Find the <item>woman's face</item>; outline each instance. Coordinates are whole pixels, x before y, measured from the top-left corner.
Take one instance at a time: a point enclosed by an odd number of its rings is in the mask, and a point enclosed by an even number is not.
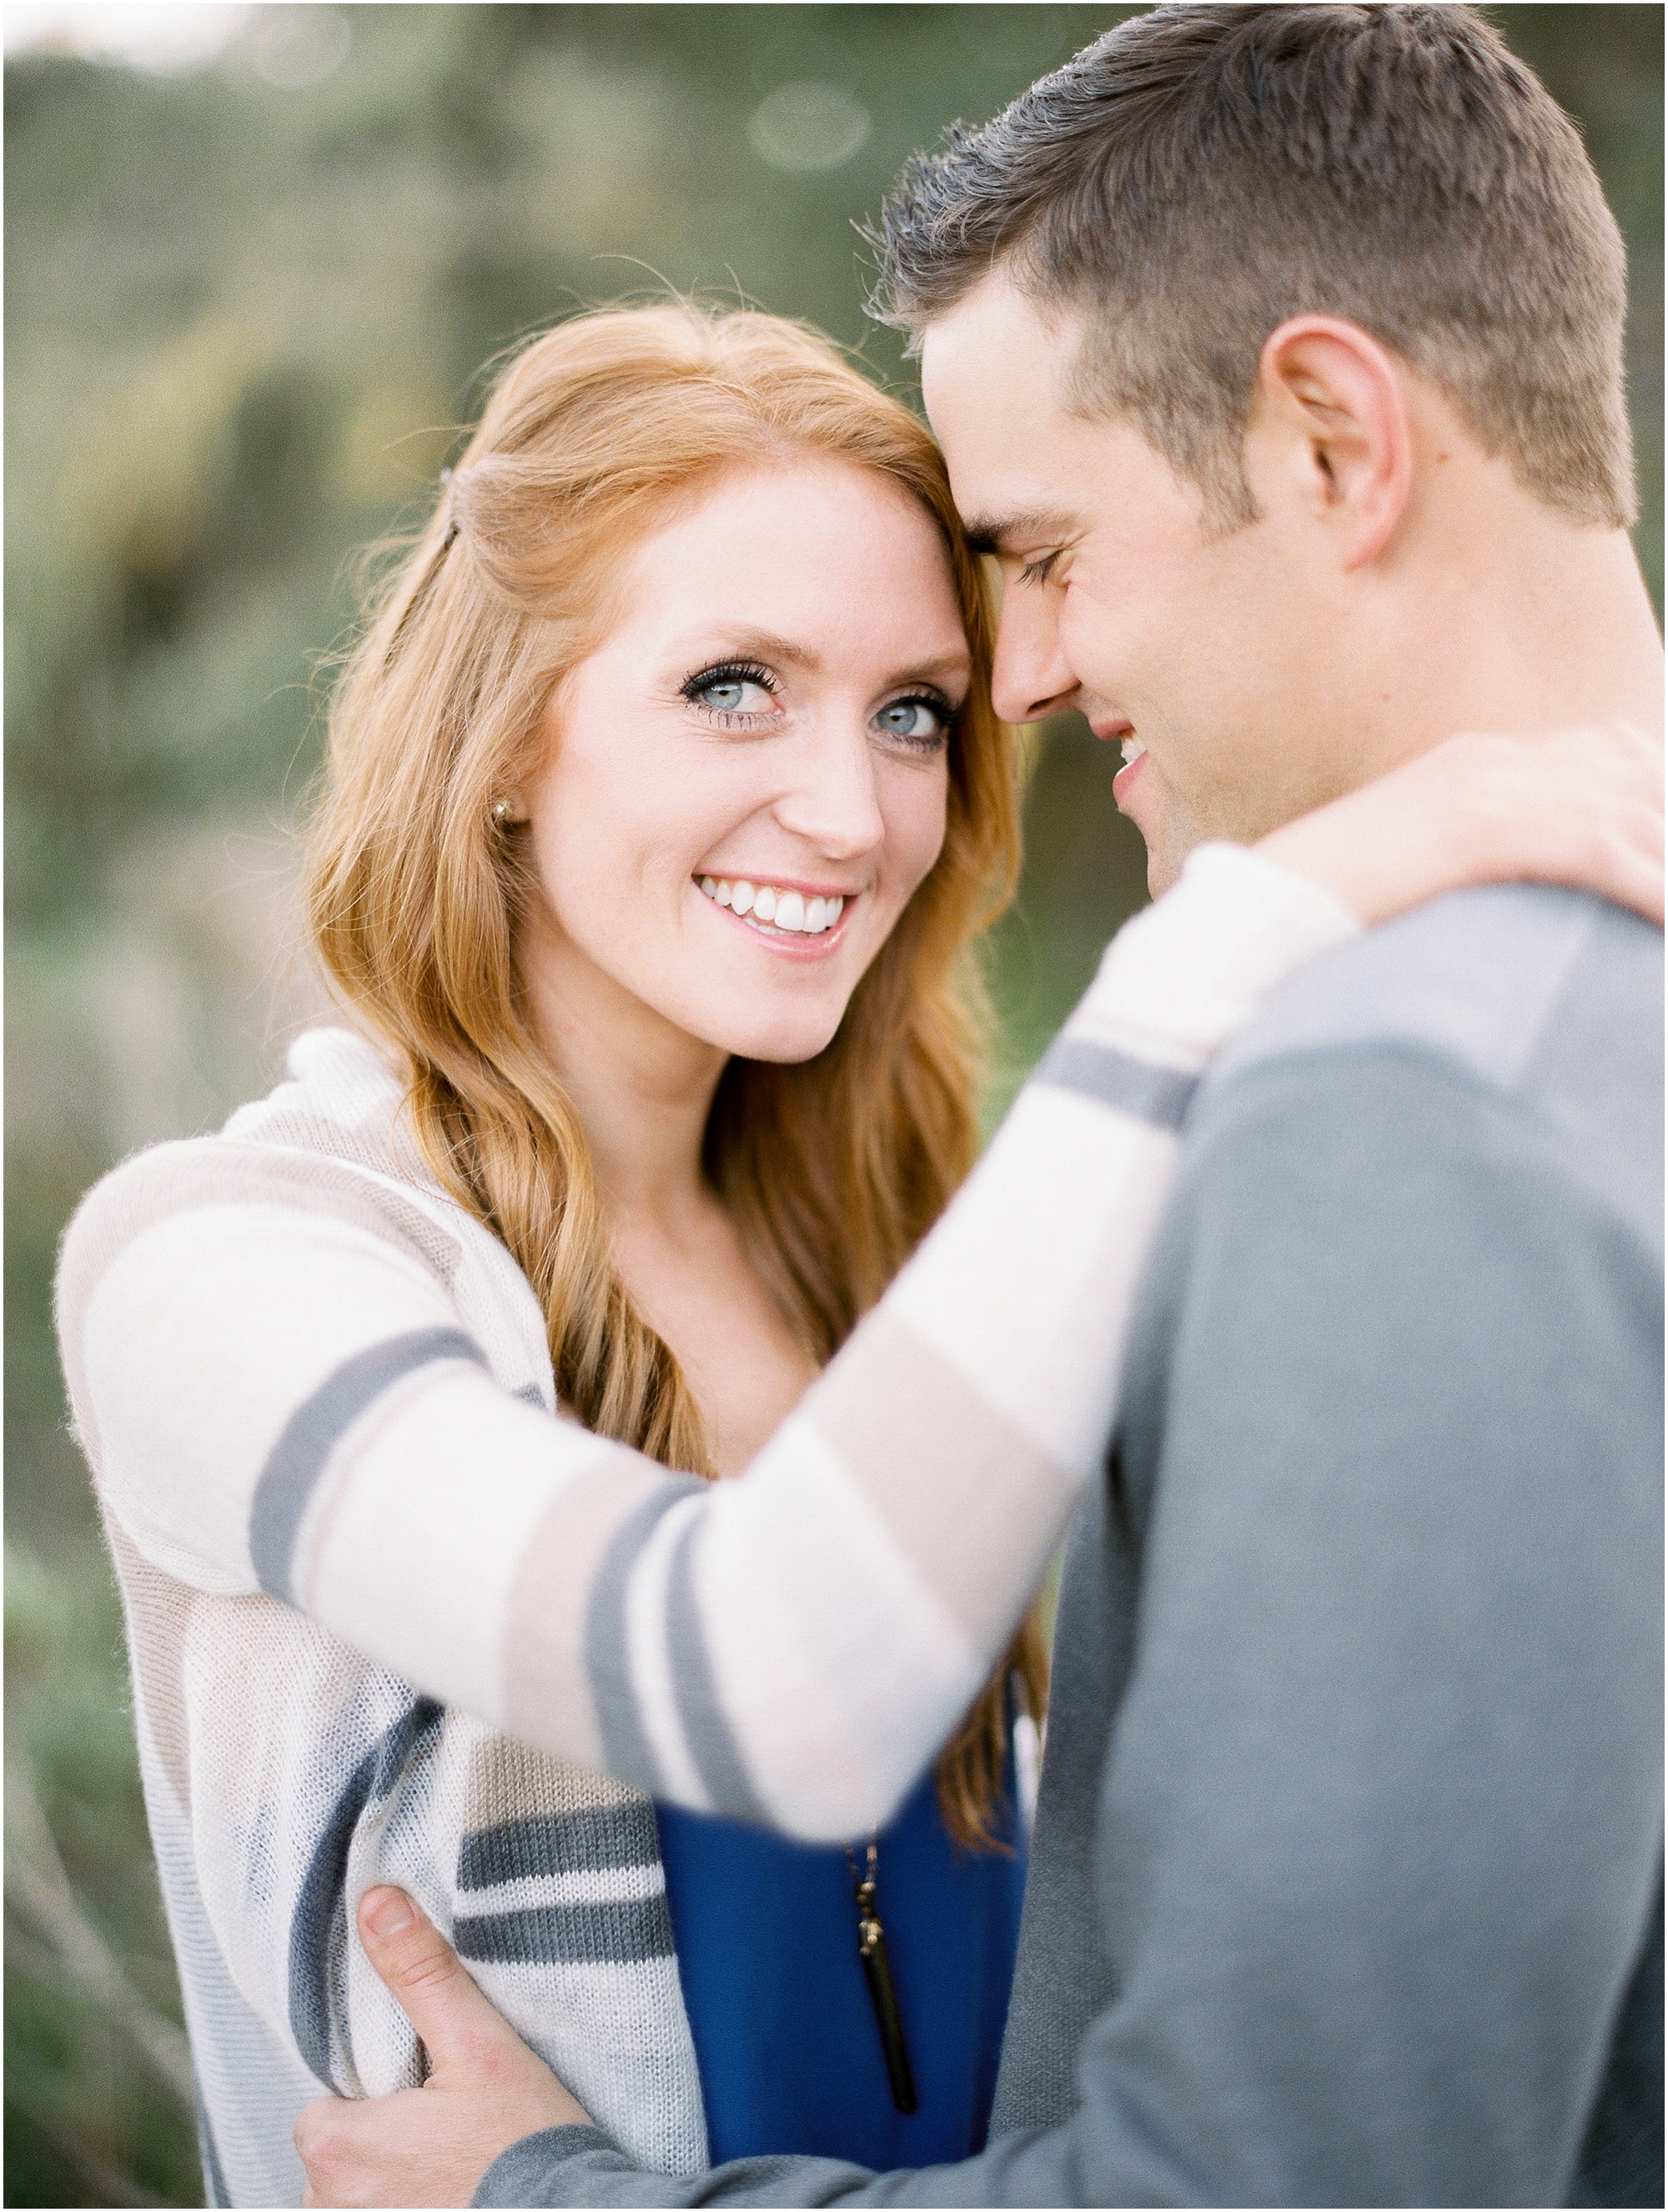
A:
[[[970,684],[970,656],[943,543],[929,514],[888,481],[841,461],[806,461],[733,473],[637,548],[624,574],[620,623],[557,690],[545,764],[520,792],[549,911],[533,919],[522,954],[536,1006],[578,1037],[612,1019],[669,1026],[726,1053],[779,1062],[808,1059],[829,1043],[856,984],[939,854],[945,833],[948,732]]]

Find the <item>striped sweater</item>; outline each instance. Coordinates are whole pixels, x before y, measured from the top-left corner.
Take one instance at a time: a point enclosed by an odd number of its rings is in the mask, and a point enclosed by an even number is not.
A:
[[[715,1487],[667,1471],[561,1415],[537,1299],[505,1249],[426,1174],[399,1123],[400,1084],[362,1041],[314,1031],[292,1048],[287,1081],[211,1138],[155,1147],[106,1177],[70,1224],[59,1272],[59,1327],[75,1424],[96,1482],[126,1610],[142,1770],[199,2077],[210,2201],[263,2205],[299,2201],[291,2122],[320,2087],[371,2095],[418,2080],[421,2052],[351,1937],[356,1900],[374,1881],[399,1881],[450,1934],[489,1995],[638,2164],[688,2173],[707,2158],[697,2075],[677,1975],[650,1795],[831,1840],[883,1822],[965,1709],[1008,1639],[1110,1431],[1125,1318],[1199,1071],[1278,981],[1357,927],[1328,895],[1236,848],[1196,853],[1179,887],[1121,932],[1087,994],[937,1229],[745,1474]]]

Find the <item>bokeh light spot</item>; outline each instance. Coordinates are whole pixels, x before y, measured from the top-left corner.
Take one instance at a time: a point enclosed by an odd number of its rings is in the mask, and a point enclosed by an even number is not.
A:
[[[277,7],[264,11],[247,40],[247,58],[256,74],[271,85],[283,89],[300,89],[322,81],[334,72],[347,55],[352,37],[348,19],[342,9],[322,5]]]
[[[840,87],[825,82],[802,81],[781,84],[761,102],[748,124],[748,138],[760,158],[771,167],[786,172],[814,173],[838,168],[855,155],[868,135],[871,119],[867,110]]]

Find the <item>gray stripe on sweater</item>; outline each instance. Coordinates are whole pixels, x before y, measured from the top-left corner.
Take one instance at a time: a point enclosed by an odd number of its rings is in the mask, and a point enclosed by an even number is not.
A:
[[[653,1795],[664,1785],[642,1723],[631,1678],[626,1636],[625,1609],[631,1576],[661,1516],[691,1493],[705,1486],[695,1478],[668,1477],[665,1485],[653,1491],[620,1527],[606,1552],[594,1584],[586,1622],[585,1652],[603,1750],[602,1765],[607,1772]]]
[[[1057,1039],[1034,1071],[1030,1080],[1081,1093],[1156,1127],[1178,1130],[1199,1083],[1198,1076],[1148,1062],[1131,1054],[1085,1039],[1066,1036]]]
[[[654,1866],[660,1862],[658,1832],[651,1807],[638,1801],[555,1814],[525,1815],[465,1833],[460,1841],[456,1878],[460,1891],[479,1891],[515,1881],[609,1869]]]
[[[292,1415],[270,1453],[254,1491],[250,1516],[249,1541],[252,1561],[263,1591],[293,1603],[291,1573],[295,1543],[312,1493],[332,1450],[349,1425],[389,1386],[421,1366],[444,1359],[464,1359],[485,1367],[485,1357],[466,1334],[454,1328],[438,1327],[406,1333],[366,1349],[339,1365]]]
[[[457,1917],[452,1929],[454,1947],[461,1959],[499,1966],[634,1964],[673,1954],[674,1942],[665,1892],[647,1898],[562,1904]]]
[[[670,1571],[667,1606],[667,1631],[672,1675],[682,1729],[713,1808],[721,1814],[769,1826],[770,1818],[758,1797],[718,1698],[692,1585],[692,1548],[699,1524],[692,1520],[678,1541]]]
[[[326,1817],[308,1863],[292,1915],[289,1949],[289,2011],[291,2033],[304,2063],[326,2087],[344,2094],[332,2070],[332,1996],[344,2004],[345,1968],[332,1973],[332,1959],[339,1959],[350,1938],[347,1926],[346,1886],[348,1856],[357,1825],[368,1808],[388,1799],[410,1765],[438,1741],[443,1709],[433,1700],[419,1697],[383,1731],[358,1761]]]

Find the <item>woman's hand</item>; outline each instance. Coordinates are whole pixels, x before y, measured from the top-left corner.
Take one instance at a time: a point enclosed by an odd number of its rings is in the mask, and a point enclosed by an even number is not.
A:
[[[1592,890],[1661,926],[1664,919],[1664,752],[1660,739],[1629,725],[1606,725],[1538,736],[1461,734],[1262,839],[1256,849],[1279,865],[1319,882],[1370,926],[1449,890],[1507,880],[1541,881]]]
[[[527,2136],[554,2126],[590,2124],[589,2116],[483,1996],[446,1942],[401,1891],[380,1887],[368,1893],[359,1907],[359,1929],[366,1954],[425,2044],[431,2071],[423,2087],[362,2102],[327,2097],[303,2108],[294,2134],[307,2176],[303,2206],[466,2206],[485,2172],[501,2153]]]

